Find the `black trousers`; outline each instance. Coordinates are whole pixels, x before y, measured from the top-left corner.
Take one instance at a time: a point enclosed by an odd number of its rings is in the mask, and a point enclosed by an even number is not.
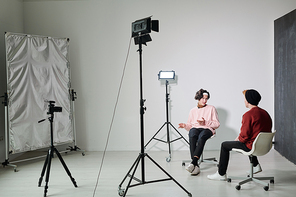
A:
[[[206,142],[213,134],[211,130],[203,128],[192,128],[189,130],[189,134],[190,151],[192,160],[196,155],[199,159],[202,153]]]
[[[221,176],[222,174],[222,176],[226,174],[227,168],[228,167],[230,151],[234,148],[241,149],[247,152],[251,150],[243,143],[239,141],[226,141],[221,144],[220,156],[219,163],[219,167],[218,171]],[[253,156],[252,158],[253,166],[257,166],[259,164],[258,160],[256,156]],[[249,157],[250,161],[251,163],[251,157]]]

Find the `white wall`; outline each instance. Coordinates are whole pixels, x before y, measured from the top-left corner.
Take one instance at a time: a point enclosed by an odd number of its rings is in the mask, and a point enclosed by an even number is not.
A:
[[[152,19],[160,21],[160,33],[150,33],[153,40],[143,47],[143,77],[145,105],[147,109],[145,116],[145,141],[149,140],[165,121],[165,86],[157,79],[157,75],[160,70],[175,70],[177,75],[177,81],[171,84],[170,91],[171,103],[170,107],[171,123],[177,127],[179,122],[187,122],[189,110],[197,104],[194,98],[195,92],[201,88],[207,89],[211,94],[211,98],[208,103],[215,106],[218,110],[221,126],[216,137],[207,144],[206,149],[219,149],[221,141],[234,139],[239,132],[242,114],[247,111],[244,105],[242,90],[249,88],[255,88],[262,94],[262,100],[260,106],[265,109],[274,117],[273,42],[273,21],[296,8],[296,0],[271,0],[267,1],[249,0],[226,0],[222,1],[194,0],[73,0],[24,0],[24,33],[31,34],[70,38],[70,58],[72,74],[72,86],[78,94],[78,98],[75,102],[77,141],[79,147],[91,151],[98,151],[103,150],[105,146],[123,70],[131,35],[131,23],[136,20],[153,15]],[[132,42],[119,100],[110,136],[108,150],[140,150],[139,110],[140,106],[139,95],[139,66],[138,47]],[[148,146],[148,150],[168,150],[167,145],[154,141]],[[173,150],[188,149],[183,139],[173,143]],[[166,138],[165,130],[158,136]],[[186,137],[188,131],[178,130]]]
[[[5,57],[5,49],[4,38],[5,32],[22,32],[23,30],[23,4],[22,0],[0,0],[0,96],[3,96],[6,91],[6,69],[5,64],[6,66]],[[5,134],[4,129],[5,131],[5,123],[4,118],[5,120],[4,105],[1,103],[5,100],[2,97],[0,100],[0,139],[5,139],[4,138]],[[0,163],[4,162],[5,158],[5,142],[6,141],[2,140],[0,142]]]

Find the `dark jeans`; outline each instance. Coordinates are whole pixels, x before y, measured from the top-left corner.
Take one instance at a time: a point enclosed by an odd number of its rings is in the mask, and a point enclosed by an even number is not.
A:
[[[234,148],[241,149],[247,152],[251,150],[243,143],[239,141],[226,141],[221,144],[220,157],[219,163],[219,167],[218,171],[221,176],[222,174],[222,176],[226,174],[227,168],[228,167],[230,151]],[[253,166],[257,166],[259,164],[258,160],[256,156],[253,156],[252,160],[253,164]],[[251,163],[251,157],[249,157],[250,161]]]
[[[192,160],[196,155],[199,159],[203,151],[204,147],[204,146],[206,142],[213,134],[211,130],[203,128],[192,128],[189,130],[189,134],[190,151]]]

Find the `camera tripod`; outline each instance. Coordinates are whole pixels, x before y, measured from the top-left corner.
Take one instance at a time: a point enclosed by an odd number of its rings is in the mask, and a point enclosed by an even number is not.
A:
[[[145,147],[154,139],[164,143],[166,143],[168,144],[169,152],[169,157],[166,158],[166,161],[169,162],[171,161],[171,143],[181,139],[184,139],[187,144],[189,145],[189,143],[180,133],[172,124],[169,120],[168,104],[169,102],[168,83],[169,84],[168,80],[166,80],[166,121],[154,135],[148,142],[145,146]],[[162,140],[158,138],[156,138],[156,135],[162,130],[165,125],[167,126],[167,141]],[[169,127],[170,126],[178,133],[180,137],[173,140],[170,140],[170,136]]]
[[[49,101],[49,111],[46,113],[51,115],[50,116],[49,118],[48,118],[50,122],[50,127],[51,141],[51,145],[49,150],[48,151],[41,174],[41,177],[39,178],[38,187],[40,187],[42,182],[45,171],[47,168],[45,181],[46,183],[44,189],[44,197],[46,197],[47,192],[51,165],[51,161],[54,155],[55,152],[71,180],[74,186],[77,187],[76,181],[75,180],[72,176],[67,166],[58,150],[55,147],[53,143],[53,126],[54,112],[61,112],[63,108],[59,107],[54,107],[54,105],[55,101]],[[45,119],[38,121],[38,123],[43,122]]]
[[[127,193],[129,188],[146,184],[159,182],[172,180],[173,181],[188,194],[189,197],[193,195],[189,192],[179,183],[167,172],[158,164],[146,153],[145,154],[144,139],[144,114],[146,109],[144,106],[145,99],[143,99],[142,71],[142,38],[141,36],[137,37],[137,38],[139,42],[139,48],[138,53],[139,51],[140,67],[140,113],[141,143],[141,152],[131,167],[122,181],[118,187],[118,194],[121,196],[125,197]],[[154,164],[165,174],[170,178],[156,180],[148,181],[146,181],[145,176],[145,157],[147,157]],[[140,162],[141,162],[141,180],[135,177],[135,172],[136,172]],[[130,178],[126,187],[126,190],[121,188],[127,177],[131,177]],[[131,184],[133,179],[139,183],[133,184]]]

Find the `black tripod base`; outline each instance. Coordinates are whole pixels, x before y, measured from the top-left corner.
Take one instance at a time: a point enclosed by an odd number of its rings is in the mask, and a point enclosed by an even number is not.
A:
[[[39,179],[38,183],[38,187],[40,187],[46,170],[46,176],[45,181],[46,183],[44,189],[44,197],[46,197],[46,196],[48,189],[48,185],[50,172],[52,157],[53,159],[53,154],[56,153],[66,172],[70,178],[70,179],[75,187],[78,187],[76,182],[74,178],[72,176],[67,166],[62,157],[58,151],[53,145],[48,151],[47,157],[46,157],[43,168],[41,173],[41,177]]]
[[[125,197],[127,193],[129,188],[141,185],[152,183],[167,181],[171,180],[173,181],[187,193],[189,197],[190,197],[193,195],[189,192],[179,183],[167,172],[158,164],[146,153],[140,153],[139,155],[126,175],[123,180],[120,184],[118,188],[118,192],[119,196],[121,196]],[[135,173],[140,162],[140,161],[144,162],[144,158],[147,157],[153,163],[165,174],[170,178],[156,180],[148,181],[145,180],[144,175],[144,165],[142,165],[142,180],[138,179],[139,178],[134,177]],[[128,177],[130,177],[129,181],[125,189],[120,189],[127,178]],[[133,184],[131,184],[132,180],[134,180],[138,182],[139,183]],[[132,173],[132,174],[129,173],[133,172]]]
[[[166,159],[166,161],[169,162],[171,161],[171,143],[182,139],[189,145],[189,143],[176,128],[177,127],[174,127],[171,123],[171,122],[166,121],[168,122],[165,122],[153,136],[147,143],[144,148],[146,148],[148,145],[152,140],[156,140],[160,142],[167,143],[168,145],[169,158],[168,156]],[[156,137],[159,133],[164,127],[165,125],[167,128],[167,140],[165,141]],[[172,140],[170,140],[169,126],[171,126],[179,136],[179,137]]]

